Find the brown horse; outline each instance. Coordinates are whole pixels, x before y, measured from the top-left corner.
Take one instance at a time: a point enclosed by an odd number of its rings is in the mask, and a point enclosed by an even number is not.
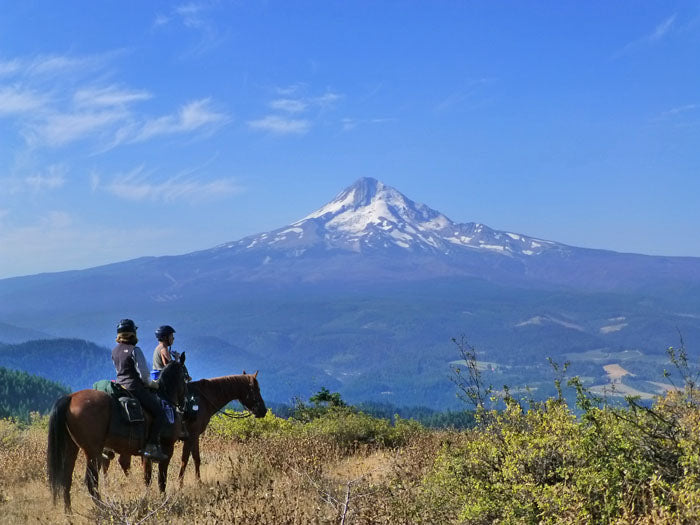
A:
[[[145,444],[145,434],[141,440],[134,440],[110,434],[110,420],[113,416],[112,411],[112,401],[109,395],[97,390],[82,390],[60,398],[53,406],[49,420],[47,463],[48,476],[54,502],[63,490],[65,510],[69,511],[71,506],[70,493],[73,472],[78,452],[81,448],[86,455],[87,463],[85,480],[89,493],[95,498],[99,499],[98,486],[98,472],[103,450],[106,447],[118,453],[128,455],[138,455]],[[158,382],[160,386],[159,395],[173,405],[183,405],[186,388],[184,361],[185,357],[183,353],[179,362],[170,362],[163,371]],[[161,446],[163,451],[168,457],[172,456],[175,437],[162,438]],[[148,416],[146,426],[151,422]]]
[[[183,441],[182,460],[179,476],[180,485],[182,482],[190,454],[194,460],[196,476],[200,481],[200,466],[199,437],[205,430],[212,416],[233,400],[238,400],[257,418],[265,417],[267,409],[261,396],[256,374],[248,374],[244,372],[240,375],[232,375],[189,382],[187,386],[189,394],[194,394],[198,399],[198,409],[195,417],[184,422],[189,436]],[[144,459],[143,464],[145,484],[150,484],[152,476],[152,460]],[[130,468],[131,456],[127,454],[121,454],[118,461],[123,471],[127,475]],[[165,491],[165,480],[163,476],[167,475],[167,463],[161,463],[158,480],[161,491]],[[109,462],[105,462],[105,471]]]
[[[194,461],[195,471],[197,480],[200,480],[200,463],[199,436],[205,431],[212,416],[233,400],[237,400],[258,419],[264,417],[267,411],[264,400],[261,396],[257,377],[258,373],[247,375],[244,370],[243,375],[232,375],[208,379],[203,379],[188,383],[188,392],[198,397],[198,410],[196,416],[185,423],[189,436],[183,443],[181,467],[179,474],[179,478],[181,485],[190,454]]]

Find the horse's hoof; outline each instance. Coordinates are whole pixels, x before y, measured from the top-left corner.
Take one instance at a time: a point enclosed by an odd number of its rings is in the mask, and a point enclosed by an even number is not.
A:
[[[103,459],[110,461],[114,459],[115,455],[115,453],[113,450],[105,448],[104,450],[103,448],[102,455]]]

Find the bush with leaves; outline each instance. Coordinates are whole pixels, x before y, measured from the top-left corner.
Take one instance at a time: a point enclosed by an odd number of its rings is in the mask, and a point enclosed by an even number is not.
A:
[[[385,447],[396,447],[405,443],[423,429],[420,423],[395,416],[393,425],[390,420],[376,417],[360,412],[355,408],[346,404],[337,393],[331,393],[325,388],[310,398],[310,406],[298,400],[293,417],[286,419],[280,418],[268,411],[265,417],[259,419],[242,417],[239,413],[227,411],[222,415],[212,418],[209,428],[212,433],[222,436],[235,438],[241,441],[268,436],[280,436],[313,437],[330,441],[344,447],[351,447],[357,444],[367,444]]]
[[[479,417],[482,424],[459,446],[445,446],[438,455],[432,472],[424,481],[423,499],[437,509],[459,508],[458,520],[471,524],[490,523],[696,523],[700,513],[700,397],[691,376],[685,373],[685,388],[667,393],[651,407],[645,407],[632,397],[624,407],[609,406],[588,393],[576,377],[568,383],[577,389],[580,415],[579,419],[562,400],[561,383],[557,383],[558,397],[542,403],[531,403],[525,408],[509,395],[505,397],[506,410],[500,411],[480,409]],[[687,365],[684,349],[675,353],[670,348],[669,357]]]

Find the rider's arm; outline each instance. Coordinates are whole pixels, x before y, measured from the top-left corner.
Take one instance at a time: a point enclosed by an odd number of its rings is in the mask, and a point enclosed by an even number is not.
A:
[[[160,350],[160,354],[162,362],[164,366],[168,364],[171,360],[171,356],[168,350],[165,346],[161,346]]]
[[[135,346],[133,353],[136,369],[141,379],[146,386],[152,387],[158,384],[151,380],[150,375],[149,369],[145,358],[140,348]]]

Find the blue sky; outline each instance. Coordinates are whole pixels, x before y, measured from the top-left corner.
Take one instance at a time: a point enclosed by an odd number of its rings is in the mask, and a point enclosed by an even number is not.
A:
[[[700,6],[697,2],[349,1],[55,2],[29,1],[3,4],[0,25],[0,277],[82,268],[142,256],[186,253],[285,225],[310,213],[360,177],[372,176],[460,222],[479,221],[489,226],[575,245],[652,254],[700,256],[700,67]]]

